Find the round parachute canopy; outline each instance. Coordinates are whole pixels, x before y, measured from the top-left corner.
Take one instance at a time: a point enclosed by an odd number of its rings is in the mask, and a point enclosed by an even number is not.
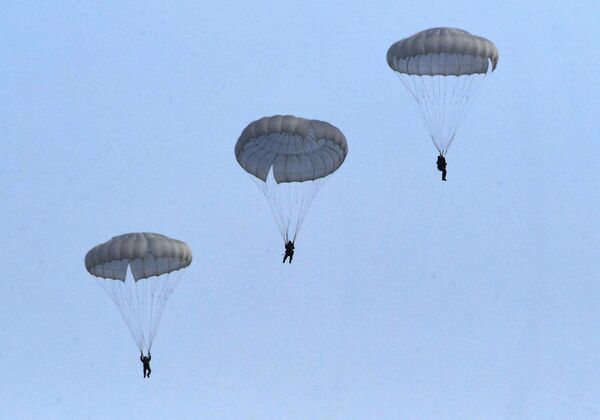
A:
[[[163,235],[152,233],[130,233],[114,237],[110,240],[91,249],[85,257],[85,265],[89,273],[97,277],[125,281],[128,266],[131,266],[132,275],[136,281],[154,276],[158,276],[185,268],[191,264],[192,258],[192,252],[188,245],[181,241],[169,238]]]
[[[249,124],[244,130],[236,143],[235,150],[236,159],[247,172],[266,182],[271,169],[276,183],[300,182],[322,178],[336,171],[344,161],[348,151],[346,139],[338,128],[324,121],[312,120],[291,116],[278,116],[262,118]]]
[[[85,265],[88,272],[94,276],[99,284],[111,298],[119,309],[140,352],[149,354],[167,300],[174,290],[179,280],[179,275],[192,262],[192,252],[188,245],[183,242],[155,233],[131,233],[114,237],[110,240],[91,249],[85,257]]]
[[[346,138],[338,128],[326,122],[290,116],[279,116],[265,117],[251,123],[244,129],[235,146],[236,159],[243,169],[249,173],[266,198],[284,241],[295,240],[312,202],[324,180],[341,166],[348,153]]]
[[[441,156],[445,155],[453,141],[464,119],[472,99],[488,74],[495,70],[499,59],[498,50],[492,42],[482,37],[473,35],[461,29],[449,28],[432,28],[420,32],[393,44],[387,52],[387,63],[398,75],[402,83],[415,100],[428,127],[431,139]]]
[[[485,38],[473,35],[461,29],[443,27],[428,29],[394,43],[387,52],[387,63],[396,72],[412,75],[452,75],[457,76],[483,73],[487,73],[490,61],[492,65],[492,72],[496,68],[499,57],[498,51],[495,44]]]

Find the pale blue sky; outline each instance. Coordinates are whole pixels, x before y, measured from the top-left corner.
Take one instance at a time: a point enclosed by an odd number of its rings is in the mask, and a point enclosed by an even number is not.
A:
[[[0,418],[97,419],[600,419],[600,232],[598,179],[600,84],[600,2],[480,1],[366,2],[205,1],[159,2],[14,2],[3,5],[0,17],[0,256]],[[236,163],[232,149],[245,124],[264,115],[289,114],[330,121],[345,133],[349,146],[348,159],[317,196],[300,234],[293,265],[281,265],[282,242],[262,195]],[[441,183],[435,167],[435,152],[414,103],[386,63],[385,55],[392,42],[433,26],[456,26],[495,41],[501,55],[498,69],[484,84],[448,155],[449,182]],[[152,380],[144,381],[136,347],[116,308],[84,269],[83,258],[89,248],[119,233],[153,230],[188,242],[196,257],[166,307],[154,346]]]

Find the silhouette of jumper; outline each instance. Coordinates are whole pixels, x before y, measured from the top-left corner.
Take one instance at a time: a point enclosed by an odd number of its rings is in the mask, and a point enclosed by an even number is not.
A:
[[[287,258],[289,257],[289,263],[291,264],[293,258],[294,252],[295,247],[293,242],[288,240],[288,241],[285,245],[285,254],[283,259],[283,263],[285,263]]]
[[[151,358],[151,354],[149,353],[148,352],[148,356],[144,356],[141,352],[140,359],[140,360],[143,364],[143,368],[144,378],[149,378],[151,373],[150,362]]]
[[[440,154],[437,158],[437,169],[442,172],[442,180],[446,182],[446,173],[447,175],[446,167],[447,165],[446,160],[444,156]]]

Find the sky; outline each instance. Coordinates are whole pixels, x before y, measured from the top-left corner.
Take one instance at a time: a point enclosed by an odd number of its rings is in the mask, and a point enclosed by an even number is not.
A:
[[[0,256],[0,418],[53,419],[600,419],[600,232],[598,175],[600,87],[600,3],[593,1],[341,1],[57,2],[21,1],[3,5],[0,17]],[[245,126],[253,120],[273,114],[289,114],[328,121],[345,133],[350,151],[344,164],[324,185],[312,205],[297,242],[293,264],[281,264],[282,242],[264,198],[234,159],[233,146]],[[390,44],[424,29],[438,26],[458,27],[493,40],[501,54],[497,70],[484,82],[448,154],[448,182],[440,182],[435,151],[414,102],[385,61]],[[155,231],[187,242],[195,258],[167,304],[154,345],[151,380],[143,379],[137,349],[116,307],[84,268],[83,259],[90,248],[122,232]]]

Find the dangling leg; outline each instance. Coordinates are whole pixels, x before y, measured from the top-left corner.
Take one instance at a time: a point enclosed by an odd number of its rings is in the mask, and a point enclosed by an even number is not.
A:
[[[445,181],[446,181],[446,176],[447,172],[445,168],[442,172],[442,180]]]
[[[289,263],[291,264],[293,258],[293,254],[290,254]]]

